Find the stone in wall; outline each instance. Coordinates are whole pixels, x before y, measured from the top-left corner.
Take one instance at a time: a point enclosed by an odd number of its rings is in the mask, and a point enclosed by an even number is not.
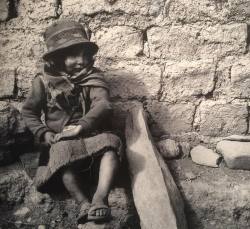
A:
[[[163,75],[162,85],[163,85],[161,90],[162,94],[160,98],[161,101],[173,102],[180,101],[188,101],[197,99],[197,95],[198,96],[206,95],[212,92],[215,86],[215,75],[216,65],[215,61],[211,60],[204,60],[200,61],[186,61],[178,62],[166,63],[165,68]]]
[[[164,102],[160,102],[153,100],[148,102],[146,106],[153,120],[150,126],[151,126],[152,135],[159,136],[163,134],[178,134],[192,131],[192,124],[195,111],[195,107],[193,104],[189,103],[171,104]]]
[[[132,0],[124,1],[116,0],[112,1],[104,0],[63,0],[63,15],[66,16],[85,14],[90,15],[94,15],[98,13],[109,12],[107,13],[118,12],[128,14],[136,15],[137,14],[150,16],[150,15],[154,16],[158,16],[162,12],[165,2],[164,0],[157,0],[153,1],[145,0]]]
[[[215,1],[207,0],[199,1],[185,0],[187,1],[179,0],[169,1],[165,8],[165,16],[169,21],[184,22],[189,23],[201,21],[208,21],[221,22],[236,21],[234,20],[240,21],[245,20],[249,17],[250,13],[250,2],[247,0],[237,0],[219,1]]]
[[[214,137],[221,136],[226,136],[232,134],[242,134],[246,133],[247,129],[247,116],[248,118],[247,103],[238,103],[228,104],[223,101],[203,101],[200,105],[197,111],[194,124],[195,128],[199,131],[200,134]]]
[[[102,28],[102,29],[97,31],[95,35],[96,42],[100,49],[98,53],[98,55],[105,57],[111,57],[130,58],[134,58],[139,55],[143,52],[143,37],[142,32],[131,27],[125,26],[113,26],[115,27],[106,28]]]
[[[232,97],[237,98],[250,98],[250,58],[248,55],[247,58],[243,58],[241,59],[235,63],[233,65],[231,69],[231,84],[230,93]]]
[[[247,25],[243,23],[237,23],[235,24],[219,25],[212,26],[195,24],[197,25],[175,25],[167,27],[152,27],[147,31],[148,41],[150,53],[150,57],[157,58],[163,58],[181,60],[185,59],[190,60],[202,58],[217,58],[224,57],[228,55],[238,54],[242,54],[246,52],[247,42],[246,44],[247,36]]]
[[[11,67],[16,67],[23,66],[21,67],[28,66],[36,67],[35,66],[44,51],[44,43],[42,38],[43,37],[38,34],[29,33],[28,31],[24,32],[17,32],[13,35],[12,33],[7,35],[0,39],[0,65],[11,65]]]
[[[18,67],[16,71],[17,79],[18,97],[22,97],[20,98],[26,97],[31,88],[32,82],[32,81],[36,75],[39,70],[39,68],[38,66],[34,66],[34,68],[26,68],[21,66],[19,67]]]
[[[46,20],[57,17],[56,10],[55,0],[51,0],[35,1],[23,0],[25,1],[20,1],[18,9],[18,15],[19,17],[28,19],[32,21],[41,21]]]
[[[224,60],[219,63],[217,71],[217,78],[218,78],[215,91],[214,92],[214,96],[217,98],[222,98],[226,100],[231,101],[234,99],[246,99],[250,98],[250,86],[249,88],[250,82],[250,55],[247,54],[241,57],[228,57]]]
[[[116,26],[127,26],[140,29],[140,30],[144,30],[155,23],[155,18],[153,17],[146,16],[142,16],[138,14],[135,15],[131,14],[123,14],[118,12],[116,13],[111,14],[111,13],[110,13],[105,12],[98,14],[93,17],[90,15],[82,15],[79,20],[88,24],[92,31],[97,31],[101,28],[107,28],[111,26],[109,25]]]
[[[105,70],[105,76],[107,80],[111,87],[111,96],[120,98],[151,97],[156,97],[160,87],[161,70],[159,66],[155,64],[149,63],[148,64],[137,61],[120,61],[122,62],[110,64],[106,62],[102,62],[97,63],[101,70]]]
[[[2,21],[6,21],[9,15],[9,0],[1,0],[0,3],[0,22]]]
[[[15,70],[13,69],[7,69],[1,68],[0,71],[0,98],[10,98],[14,96],[15,90]]]
[[[213,93],[213,96],[216,100],[221,99],[225,100],[230,102],[231,100],[231,96],[230,98],[228,89],[230,88],[231,81],[230,83],[231,73],[231,69],[234,62],[237,61],[238,57],[230,56],[231,57],[226,57],[226,58],[218,62],[216,73],[217,83],[216,81],[215,89]]]

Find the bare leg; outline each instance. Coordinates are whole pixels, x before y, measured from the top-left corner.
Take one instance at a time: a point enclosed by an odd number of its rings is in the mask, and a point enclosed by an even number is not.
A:
[[[95,193],[92,200],[92,204],[103,204],[108,205],[108,196],[110,192],[113,182],[116,173],[118,168],[119,164],[118,158],[116,153],[112,151],[107,151],[103,156],[101,160],[99,174],[99,178],[96,192]],[[106,215],[106,211],[101,209],[102,210],[96,210],[95,213],[96,216],[102,216]]]
[[[74,199],[79,203],[85,202],[88,201],[87,197],[86,197],[81,188],[76,176],[72,170],[73,169],[68,168],[63,172],[62,179],[64,185],[67,190]]]

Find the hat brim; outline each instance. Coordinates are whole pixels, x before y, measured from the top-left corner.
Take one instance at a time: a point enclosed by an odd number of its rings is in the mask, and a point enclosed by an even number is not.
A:
[[[98,51],[99,48],[98,47],[94,42],[92,42],[84,40],[76,39],[78,40],[73,40],[66,42],[52,50],[47,52],[43,55],[43,59],[46,60],[47,60],[51,57],[63,51],[63,50],[68,48],[72,46],[78,45],[82,45],[83,47],[87,47],[91,50],[93,55],[95,55]]]

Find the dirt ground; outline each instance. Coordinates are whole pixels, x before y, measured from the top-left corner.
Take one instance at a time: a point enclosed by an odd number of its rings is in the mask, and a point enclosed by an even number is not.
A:
[[[112,219],[109,223],[103,224],[88,223],[84,225],[77,226],[76,222],[76,218],[79,208],[79,206],[65,193],[55,196],[51,196],[37,192],[32,184],[32,180],[29,175],[32,177],[33,172],[37,157],[35,154],[27,154],[22,156],[22,161],[16,162],[15,164],[8,166],[0,167],[0,229],[6,229],[23,228],[28,229],[32,228],[47,229],[53,228],[66,229],[72,229],[76,228],[89,229],[99,228],[102,229],[118,229],[122,228],[125,229],[140,228],[136,211],[132,200],[132,196],[129,185],[129,178],[125,172],[120,173],[116,183],[116,187],[112,191],[109,197],[109,201],[112,211]]]
[[[198,165],[192,162],[190,158],[186,158],[184,159],[169,161],[168,165],[181,192],[185,202],[185,210],[188,223],[190,229],[246,229],[250,228],[250,171],[234,170],[228,169],[223,162],[219,168],[212,168]]]
[[[246,229],[250,228],[250,171],[234,170],[227,169],[222,162],[220,168],[212,168],[204,166],[200,166],[193,163],[189,157],[184,159],[172,160],[167,162],[170,169],[185,201],[185,211],[189,227],[189,229]],[[77,228],[76,221],[76,216],[78,212],[78,207],[75,202],[66,195],[51,197],[49,195],[38,193],[32,185],[32,179],[29,177],[34,169],[36,162],[36,154],[24,154],[21,160],[9,166],[0,167],[0,229],[28,228],[36,228],[43,229],[42,224],[47,228],[72,229]],[[109,200],[112,211],[113,218],[111,222],[106,224],[100,225],[92,223],[85,224],[78,227],[84,229],[94,229],[98,228],[103,229],[140,229],[139,222],[132,198],[127,171],[120,173],[115,189],[111,193]]]

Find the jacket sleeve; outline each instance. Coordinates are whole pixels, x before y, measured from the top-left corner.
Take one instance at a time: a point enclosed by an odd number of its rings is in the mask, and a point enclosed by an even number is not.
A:
[[[86,115],[81,118],[78,122],[83,128],[83,132],[88,133],[94,130],[112,114],[112,105],[110,101],[109,95],[109,91],[106,89],[102,87],[91,87],[90,90],[90,100],[91,102],[90,109],[86,114]]]
[[[42,123],[41,118],[41,114],[43,106],[45,105],[46,99],[45,89],[42,81],[39,77],[35,77],[32,83],[32,87],[31,91],[24,104],[22,110],[22,114],[25,122],[27,126],[38,140],[40,140],[44,133],[50,130],[47,126]]]

